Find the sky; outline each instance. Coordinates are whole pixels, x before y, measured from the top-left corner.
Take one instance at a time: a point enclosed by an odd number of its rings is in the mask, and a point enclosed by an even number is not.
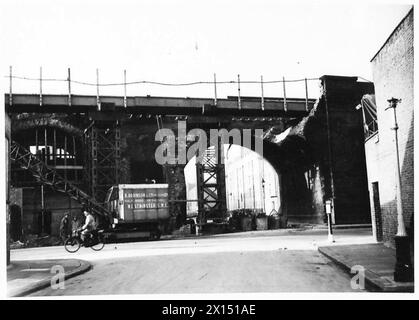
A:
[[[236,80],[239,73],[241,80],[259,81],[262,74],[264,81],[287,79],[317,78],[325,74],[357,76],[372,80],[370,60],[412,6],[401,3],[354,1],[349,2],[301,1],[287,2],[279,1],[188,1],[184,0],[168,1],[157,0],[149,1],[6,1],[0,3],[0,37],[3,49],[0,53],[0,69],[4,91],[9,92],[9,80],[3,77],[9,74],[9,65],[13,66],[13,75],[39,78],[41,65],[43,78],[67,78],[67,67],[71,68],[71,79],[95,83],[97,67],[100,83],[123,83],[123,69],[127,71],[127,81],[147,80],[169,83],[178,83],[200,81],[212,81],[215,72],[218,81]],[[147,85],[127,86],[127,95],[213,97],[215,88],[211,85],[201,85],[182,87]],[[39,93],[39,81],[13,80],[13,92]],[[305,93],[304,82],[286,84],[286,97],[303,97]],[[43,81],[43,93],[67,93],[66,82],[51,83]],[[237,84],[217,85],[217,94],[219,98],[237,94]],[[264,96],[283,96],[282,84],[264,84]],[[241,96],[261,94],[261,84],[241,84]],[[123,95],[123,86],[100,87],[100,95]],[[72,85],[73,93],[96,95],[96,88],[93,86]],[[309,96],[315,98],[318,94],[318,81],[309,81]]]

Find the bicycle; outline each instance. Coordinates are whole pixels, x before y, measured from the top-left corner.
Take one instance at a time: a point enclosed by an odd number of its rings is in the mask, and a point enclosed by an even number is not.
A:
[[[70,237],[66,240],[64,244],[65,250],[70,253],[74,253],[79,250],[81,246],[88,247],[95,251],[99,251],[103,249],[105,245],[105,241],[103,232],[105,230],[93,230],[88,238],[83,241],[81,238],[81,230],[75,230]]]

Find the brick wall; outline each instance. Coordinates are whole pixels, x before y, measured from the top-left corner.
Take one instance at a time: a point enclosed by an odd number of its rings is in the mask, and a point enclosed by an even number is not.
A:
[[[382,221],[383,240],[391,243],[397,230],[396,189],[396,158],[394,138],[394,130],[392,130],[394,118],[392,109],[385,111],[388,105],[387,99],[393,98],[403,99],[397,108],[397,112],[400,161],[402,177],[402,202],[406,227],[410,229],[414,206],[414,197],[413,190],[414,186],[413,151],[413,115],[414,111],[413,90],[414,81],[413,76],[414,59],[413,54],[413,8],[395,30],[384,45],[372,60],[372,68],[376,95],[378,130],[378,135],[371,138],[366,142],[366,154],[370,195],[372,210],[372,221],[376,220],[374,207],[372,183],[378,182]],[[377,229],[377,225],[374,225],[374,233]]]

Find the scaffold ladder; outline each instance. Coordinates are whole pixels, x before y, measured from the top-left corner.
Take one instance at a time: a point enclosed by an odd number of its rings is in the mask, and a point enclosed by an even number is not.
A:
[[[206,223],[208,219],[223,219],[226,212],[225,180],[225,171],[224,164],[221,163],[221,149],[217,154],[214,147],[211,147],[205,151],[202,162],[196,162],[197,176],[198,208],[199,216],[199,223],[204,224]],[[222,145],[218,147],[222,149]]]
[[[46,185],[51,186],[54,190],[65,193],[81,204],[86,206],[90,209],[92,213],[104,217],[110,217],[110,212],[86,193],[59,175],[56,171],[52,169],[46,164],[36,155],[14,141],[12,141],[10,148],[10,159],[13,161],[23,169],[29,170],[36,180]]]

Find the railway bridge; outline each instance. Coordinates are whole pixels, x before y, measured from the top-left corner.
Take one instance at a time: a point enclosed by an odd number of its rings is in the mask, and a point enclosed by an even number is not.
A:
[[[5,109],[11,120],[11,139],[24,150],[38,156],[49,169],[55,171],[62,180],[81,192],[71,197],[65,194],[70,189],[62,188],[60,193],[44,180],[36,179],[28,168],[31,163],[15,161],[12,165],[11,183],[14,188],[22,190],[20,196],[24,214],[24,223],[29,224],[36,219],[36,212],[51,207],[57,208],[57,214],[50,217],[53,224],[59,222],[61,210],[72,211],[80,210],[80,204],[88,198],[99,206],[110,186],[117,184],[158,182],[169,184],[170,213],[173,225],[181,226],[186,216],[186,191],[184,171],[186,163],[178,162],[160,165],[155,161],[155,151],[162,142],[155,138],[158,129],[169,129],[178,134],[179,120],[186,124],[186,131],[197,128],[207,132],[211,129],[237,129],[241,132],[250,131],[253,138],[257,129],[263,129],[263,134],[257,136],[263,143],[263,157],[272,164],[280,177],[281,212],[289,221],[319,223],[324,222],[324,200],[333,199],[336,224],[366,223],[370,221],[368,191],[365,160],[362,115],[355,109],[364,94],[374,93],[373,83],[359,82],[357,77],[323,76],[320,80],[322,94],[317,100],[292,98],[231,96],[224,99],[198,98],[90,96],[75,95],[5,94]],[[225,182],[222,162],[218,161],[197,164],[198,190],[201,209],[208,208],[215,213],[225,211]],[[210,185],[206,182],[205,174],[213,175],[217,182]]]

